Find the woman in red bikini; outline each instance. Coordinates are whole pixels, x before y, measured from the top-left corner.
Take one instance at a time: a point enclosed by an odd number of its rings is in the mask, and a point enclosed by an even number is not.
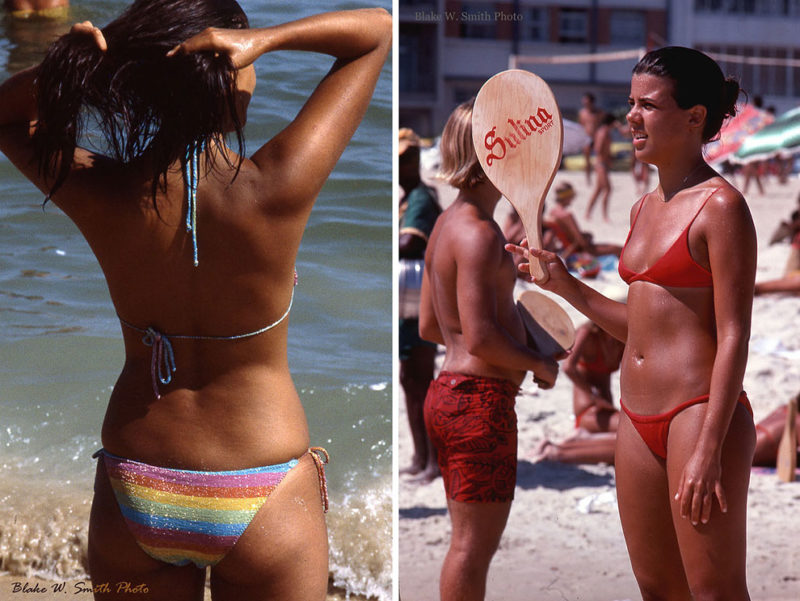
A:
[[[126,357],[105,414],[89,530],[89,568],[94,584],[132,582],[148,588],[147,598],[174,601],[202,599],[208,566],[213,599],[322,600],[327,595],[328,563],[321,456],[311,449],[304,409],[290,374],[287,357],[288,317],[296,285],[295,259],[313,203],[365,113],[391,45],[391,17],[381,8],[326,13],[264,28],[249,28],[247,17],[235,0],[138,0],[102,30],[84,22],[54,43],[41,65],[17,74],[0,86],[0,150],[79,227],[101,264],[121,324]],[[243,125],[256,82],[254,62],[264,54],[282,49],[330,54],[331,66],[292,121],[248,158],[243,156]],[[81,147],[85,110],[97,117],[109,157]]]
[[[621,342],[591,322],[587,322],[576,330],[575,343],[569,355],[562,364],[562,370],[573,383],[573,409],[575,417],[575,427],[590,433],[609,432],[616,431],[619,418],[619,412],[613,403],[611,387],[611,374],[619,369],[624,346]]]
[[[542,250],[529,253],[549,263],[550,279],[543,287],[562,296],[596,323],[626,344],[621,367],[622,413],[617,434],[616,475],[620,515],[632,565],[644,599],[703,599],[748,600],[745,564],[747,491],[755,441],[752,413],[742,387],[747,357],[756,262],[756,239],[752,220],[743,196],[703,161],[702,146],[717,134],[725,117],[734,114],[739,84],[725,77],[714,61],[698,51],[673,47],[649,52],[633,70],[628,118],[637,159],[658,167],[658,186],[632,206],[630,231],[618,268],[629,286],[627,305],[608,299],[569,275],[555,255]],[[510,250],[525,253],[521,247],[508,246]]]

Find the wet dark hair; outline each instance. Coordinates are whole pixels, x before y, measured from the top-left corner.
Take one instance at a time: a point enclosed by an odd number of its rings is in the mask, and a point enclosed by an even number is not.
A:
[[[167,169],[178,160],[185,166],[187,146],[224,139],[223,127],[232,124],[238,141],[240,158],[244,153],[243,126],[237,112],[235,77],[237,72],[227,55],[205,52],[165,57],[170,49],[209,27],[240,29],[249,28],[246,15],[235,0],[136,0],[123,14],[102,29],[109,49],[100,51],[91,35],[70,32],[53,43],[38,70],[37,85],[38,124],[33,135],[35,154],[41,174],[53,180],[48,199],[62,185],[69,174],[76,146],[87,127],[88,114],[92,115],[108,146],[107,152],[116,160],[129,164],[147,151],[152,159],[153,203],[160,180],[166,186]]]
[[[697,105],[703,105],[708,111],[703,132],[703,142],[709,142],[718,134],[725,119],[736,115],[736,102],[741,91],[738,81],[730,77],[725,77],[717,63],[705,54],[695,49],[674,46],[657,49],[647,53],[633,69],[633,74],[648,74],[671,79],[674,83],[673,95],[679,107],[685,110]]]

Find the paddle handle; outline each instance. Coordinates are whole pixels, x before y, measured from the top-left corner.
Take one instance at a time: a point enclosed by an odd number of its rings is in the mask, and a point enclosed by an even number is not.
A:
[[[532,277],[536,280],[537,284],[541,285],[547,282],[549,278],[549,273],[546,262],[539,258],[531,256],[529,263],[529,271]],[[542,249],[541,225],[537,225],[535,228],[531,228],[530,232],[526,230],[529,246],[531,248]]]

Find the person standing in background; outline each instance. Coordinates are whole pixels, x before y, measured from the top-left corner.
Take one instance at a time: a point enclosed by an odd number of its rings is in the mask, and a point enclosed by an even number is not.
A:
[[[585,161],[585,171],[587,184],[591,183],[592,162],[591,157],[594,146],[595,134],[600,124],[602,113],[595,105],[595,98],[593,94],[587,92],[582,99],[582,107],[578,113],[578,122],[584,129],[589,139],[583,150],[583,154]]]
[[[429,482],[439,475],[436,453],[425,428],[423,411],[426,392],[433,377],[437,345],[419,337],[419,298],[425,251],[430,234],[441,211],[434,189],[423,183],[420,174],[420,140],[416,133],[407,127],[399,130],[399,182],[404,194],[399,210],[400,219],[399,234],[399,255],[401,264],[399,333],[400,381],[404,393],[408,418],[414,449],[411,465],[400,472],[419,477],[419,482]]]

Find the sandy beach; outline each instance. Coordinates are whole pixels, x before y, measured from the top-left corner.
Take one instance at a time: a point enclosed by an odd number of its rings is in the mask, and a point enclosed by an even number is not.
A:
[[[502,542],[490,569],[486,600],[501,601],[617,601],[641,599],[627,557],[616,505],[613,467],[602,465],[578,466],[531,461],[534,451],[542,439],[560,440],[572,434],[571,383],[563,375],[551,391],[540,391],[527,379],[517,400],[519,431],[519,465],[516,495]],[[800,495],[800,482],[781,483],[772,469],[752,469],[748,519],[748,580],[753,601],[795,601],[800,598],[800,519],[794,514]],[[758,421],[800,390],[800,298],[780,295],[755,298],[749,361],[744,383]],[[449,543],[449,523],[441,478],[427,484],[414,483],[407,475],[399,478],[399,591],[402,601],[432,601],[438,598],[439,571]],[[747,197],[757,229],[759,242],[758,281],[780,276],[789,250],[788,242],[769,246],[769,239],[778,223],[795,208],[800,182],[793,178],[784,186],[771,177],[765,181],[765,195],[750,192]],[[590,192],[583,173],[560,171],[551,189],[568,180],[575,188],[578,196],[572,207],[583,229],[593,232],[596,241],[623,244],[628,230],[630,208],[638,196],[630,173],[613,172],[609,222],[604,222],[596,210],[592,221],[581,220]],[[409,464],[412,450],[403,397],[399,398],[398,459],[401,468]],[[586,282],[602,291],[619,290],[624,284],[615,272],[603,271],[597,279]],[[454,197],[453,191],[438,185],[441,200],[445,205]],[[576,325],[586,320],[559,298]],[[536,286],[519,281],[517,293]],[[502,200],[496,218],[509,208]],[[619,391],[617,372],[613,386],[617,400]]]

